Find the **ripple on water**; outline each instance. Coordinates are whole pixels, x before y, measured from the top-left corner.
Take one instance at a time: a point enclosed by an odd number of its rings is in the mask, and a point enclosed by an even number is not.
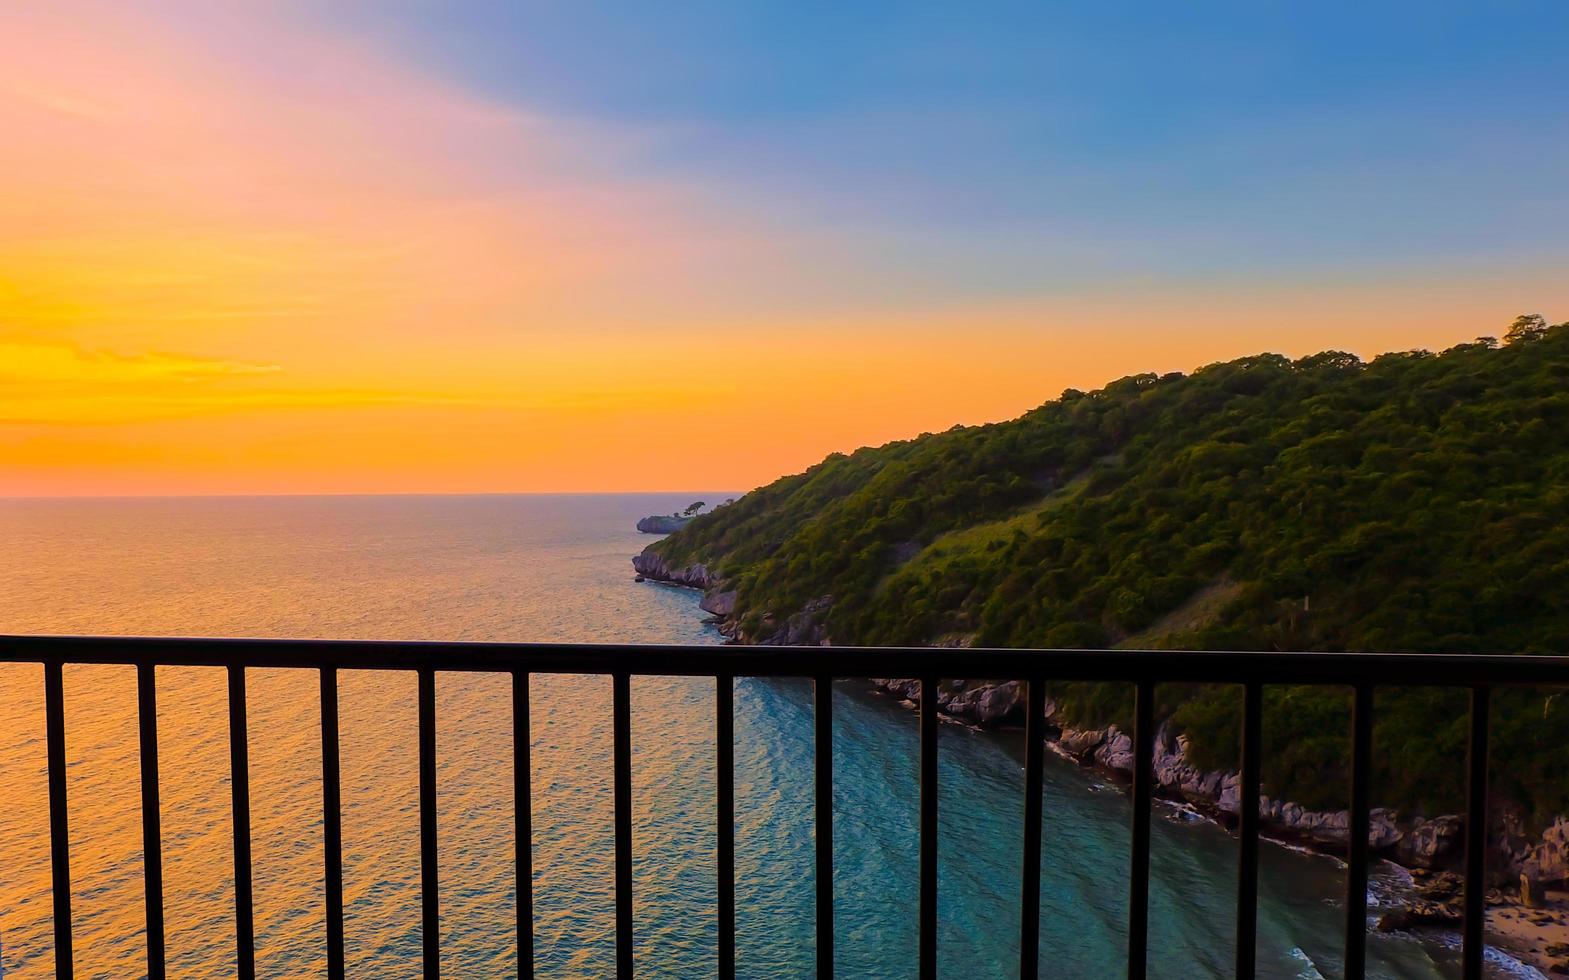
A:
[[[638,517],[684,506],[690,496],[636,497],[327,498],[0,502],[0,623],[17,632],[356,636],[606,642],[713,642],[688,591],[631,585],[626,558],[649,540],[629,530]],[[713,680],[640,677],[632,686],[634,892],[639,976],[685,978],[715,975]],[[531,724],[536,952],[542,977],[607,977],[614,962],[610,685],[606,678],[534,675]],[[814,971],[813,691],[806,681],[742,679],[735,682],[738,959],[740,976],[794,980]],[[834,690],[836,969],[843,977],[914,977],[918,742],[914,714],[847,681]],[[346,945],[352,975],[417,977],[421,945],[415,677],[404,673],[344,672],[340,687]],[[438,814],[444,967],[454,976],[506,975],[516,968],[511,695],[509,678],[445,672],[437,680]],[[257,670],[247,672],[258,973],[265,977],[316,976],[325,970],[318,676],[311,671]],[[144,950],[134,670],[72,666],[66,676],[73,894],[79,975],[120,978],[141,972]],[[221,670],[158,670],[163,839],[171,976],[227,976],[234,968],[226,687]],[[1016,974],[1023,778],[1019,741],[942,725],[940,735],[940,955],[943,974],[980,980]],[[1122,957],[1126,919],[1127,799],[1054,759],[1045,776],[1041,946],[1052,975],[1101,976]],[[0,664],[0,773],[5,773],[5,819],[0,821],[0,928],[8,980],[52,973],[47,796],[40,667]],[[1161,820],[1153,826],[1151,924],[1158,976],[1199,976],[1230,967],[1236,846],[1218,827]],[[1337,972],[1342,872],[1331,862],[1267,847],[1260,859],[1260,974],[1293,976],[1311,964]],[[1372,939],[1373,975],[1408,978],[1455,975],[1452,951],[1403,939]]]

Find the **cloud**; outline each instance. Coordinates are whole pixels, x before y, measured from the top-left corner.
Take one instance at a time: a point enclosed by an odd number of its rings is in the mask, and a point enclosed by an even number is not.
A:
[[[70,344],[0,339],[0,420],[8,424],[85,424],[134,420],[157,416],[235,407],[256,397],[257,392],[235,387],[233,383],[280,374],[279,365],[156,352],[128,354],[111,351],[86,349]]]
[[[0,341],[0,384],[7,392],[59,385],[122,386],[223,377],[265,375],[280,372],[280,366],[164,353],[119,354],[114,352],[85,350],[74,345]]]
[[[691,185],[641,174],[637,163],[661,137],[655,129],[551,116],[477,95],[312,19],[290,4],[183,2],[147,6],[63,0],[0,7],[0,171],[7,175],[0,192],[0,300],[8,278],[33,288],[32,309],[69,307],[91,324],[135,318],[167,320],[188,311],[279,309],[278,330],[316,331],[287,312],[303,305],[332,318],[337,335],[362,334],[439,315],[470,330],[536,331],[694,294],[780,264],[782,239]]]

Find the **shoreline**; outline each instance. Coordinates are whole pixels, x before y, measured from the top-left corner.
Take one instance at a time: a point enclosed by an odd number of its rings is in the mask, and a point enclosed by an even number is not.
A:
[[[1542,908],[1528,908],[1510,893],[1489,889],[1485,912],[1485,951],[1512,976],[1547,977],[1569,974],[1569,890],[1546,889]],[[1231,834],[1236,814],[1226,809],[1228,781],[1234,789],[1237,773],[1201,772],[1186,762],[1182,736],[1171,739],[1164,726],[1157,735],[1154,797]],[[1369,857],[1403,870],[1414,884],[1398,905],[1380,914],[1376,929],[1438,939],[1447,946],[1459,947],[1458,910],[1453,897],[1434,902],[1421,881],[1437,877],[1436,886],[1447,886],[1449,872],[1432,866],[1455,862],[1440,857],[1429,865],[1405,863],[1377,850]],[[1131,739],[1114,725],[1098,730],[1077,730],[1053,724],[1054,705],[1047,701],[1048,733],[1045,746],[1060,758],[1101,774],[1125,793],[1132,766]],[[718,592],[716,578],[703,564],[673,570],[659,556],[646,551],[632,558],[637,580],[703,592],[701,608],[729,644],[750,645],[734,620],[735,592]],[[1261,819],[1260,840],[1300,853],[1343,861],[1344,842],[1313,836],[1312,830],[1334,831],[1337,813],[1322,814],[1260,796],[1262,805],[1276,808]],[[1021,697],[992,697],[1012,681],[998,686],[958,692],[963,698],[938,692],[940,719],[981,731],[1005,728],[1023,706]],[[787,620],[781,644],[830,646],[815,619],[832,599],[824,597]],[[870,690],[913,710],[920,705],[909,680],[866,678]],[[1182,770],[1211,792],[1183,792],[1191,783],[1184,779],[1162,781],[1162,761],[1168,764],[1167,772]],[[1266,828],[1280,829],[1279,814],[1290,814],[1301,823],[1284,835],[1264,833]],[[1448,816],[1419,822],[1410,828],[1413,833],[1424,825],[1460,819]],[[1404,839],[1389,811],[1373,811],[1386,814],[1385,822]],[[1385,928],[1389,915],[1403,915],[1398,924]],[[1346,811],[1338,811],[1343,836]],[[1126,757],[1127,767],[1115,765]]]
[[[1549,889],[1550,904],[1540,909],[1529,909],[1499,893],[1490,894],[1486,907],[1485,944],[1489,961],[1502,968],[1508,976],[1530,978],[1569,975],[1569,965],[1562,965],[1569,954],[1569,917],[1563,914],[1569,906],[1569,890]],[[1234,818],[1216,807],[1165,792],[1157,785],[1151,797],[1154,803],[1191,816],[1192,821],[1206,823],[1230,836],[1234,835]],[[1131,787],[1127,771],[1090,761],[1063,747],[1060,740],[1047,737],[1044,745],[1058,760],[1094,773],[1110,788],[1125,796]],[[1261,826],[1259,840],[1301,856],[1329,860],[1344,869],[1346,857],[1324,842],[1296,836],[1270,834]],[[1419,878],[1452,873],[1409,867],[1381,854],[1371,859],[1399,870],[1405,876],[1406,886],[1391,897],[1397,904],[1380,913],[1381,917],[1421,899]],[[1442,925],[1420,924],[1386,931],[1390,934],[1437,941],[1447,947],[1460,948],[1463,936],[1460,930]],[[919,701],[875,679],[866,679],[871,692],[913,712],[919,709]],[[961,725],[979,734],[1023,730],[1017,725],[978,724],[947,713],[939,713],[941,722]],[[1562,953],[1549,953],[1561,947]]]

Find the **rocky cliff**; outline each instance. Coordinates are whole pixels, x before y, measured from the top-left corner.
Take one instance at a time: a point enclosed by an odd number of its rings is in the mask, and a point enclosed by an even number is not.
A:
[[[707,590],[716,583],[704,564],[696,564],[678,567],[670,564],[663,556],[651,550],[646,550],[632,558],[632,564],[638,576],[657,581],[688,587]]]
[[[675,568],[651,548],[632,559],[640,577],[706,590],[701,607],[715,617],[720,629],[732,642],[774,645],[831,645],[822,622],[833,601],[831,596],[818,597],[781,621],[768,614],[754,624],[755,636],[736,617],[736,591],[726,588],[719,576],[702,563]],[[1464,818],[1454,815],[1408,819],[1391,809],[1375,808],[1370,815],[1369,844],[1372,854],[1420,872],[1458,869],[1463,858]],[[1191,762],[1188,739],[1163,724],[1156,733],[1153,776],[1158,795],[1181,801],[1227,825],[1235,825],[1240,809],[1240,775],[1237,771],[1203,770]],[[1489,832],[1489,872],[1494,882],[1513,886],[1524,876],[1534,883],[1557,884],[1569,881],[1569,820],[1560,818],[1537,841],[1526,838],[1514,820],[1496,818]],[[951,679],[937,687],[938,711],[956,720],[980,727],[1020,725],[1026,720],[1027,696],[1022,682]],[[1049,744],[1059,755],[1122,780],[1130,779],[1134,757],[1132,738],[1114,724],[1102,729],[1077,729],[1063,723],[1056,704],[1048,700],[1045,719]],[[1348,810],[1313,811],[1293,802],[1260,795],[1260,816],[1264,831],[1275,838],[1332,853],[1342,853],[1349,836]],[[923,697],[919,680],[874,677],[873,687],[914,705]]]
[[[637,522],[636,528],[639,532],[653,534],[669,534],[679,530],[689,524],[692,518],[673,515],[656,515],[643,518]]]

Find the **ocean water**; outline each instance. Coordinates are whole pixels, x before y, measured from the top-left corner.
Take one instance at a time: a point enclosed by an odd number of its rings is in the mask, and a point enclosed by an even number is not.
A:
[[[636,518],[686,505],[692,495],[0,500],[0,632],[718,643],[690,591],[633,582],[628,558],[651,539],[632,530]],[[713,681],[635,677],[632,687],[636,960],[640,977],[698,978],[715,975]],[[601,677],[534,675],[531,730],[537,961],[541,977],[613,976],[610,683]],[[852,680],[834,689],[836,975],[861,979],[915,976],[917,743],[914,714]],[[415,677],[391,672],[343,672],[340,687],[346,945],[351,977],[417,977],[421,950]],[[796,979],[813,975],[812,694],[806,682],[736,680],[738,975]],[[437,676],[439,838],[444,970],[454,977],[508,976],[515,972],[510,686],[507,678],[447,672]],[[145,973],[135,683],[131,668],[78,666],[65,671],[76,971],[82,977],[129,978]],[[302,978],[325,972],[318,687],[314,671],[260,670],[247,674],[258,974]],[[217,977],[234,971],[225,675],[215,669],[158,670],[162,825],[170,976]],[[945,724],[940,735],[940,972],[973,980],[1016,975],[1023,740]],[[1049,759],[1045,782],[1041,950],[1044,977],[1117,976],[1124,942],[1128,805],[1123,793],[1075,767]],[[53,975],[41,668],[0,664],[0,940],[7,979]],[[1236,845],[1224,831],[1162,805],[1153,826],[1152,976],[1225,976],[1231,967]],[[1339,974],[1341,870],[1335,862],[1267,845],[1261,855],[1260,976],[1331,977]],[[1439,942],[1373,935],[1372,975],[1405,978],[1457,976],[1456,952]]]

